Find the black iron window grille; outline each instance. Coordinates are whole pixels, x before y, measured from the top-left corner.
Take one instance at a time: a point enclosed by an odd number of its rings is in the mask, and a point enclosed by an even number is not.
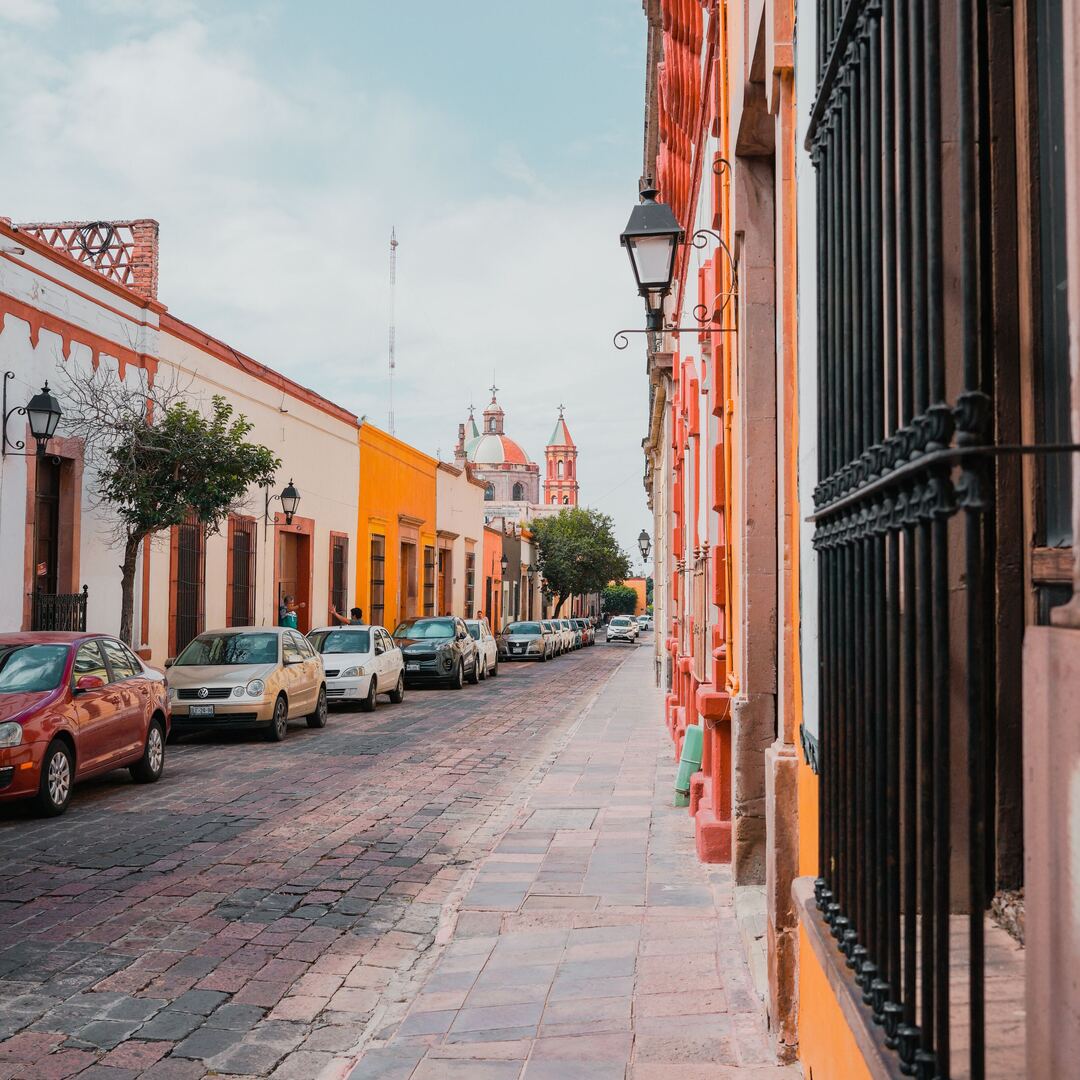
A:
[[[385,618],[385,537],[381,535],[372,535],[371,540],[370,568],[371,608],[370,618],[373,625],[383,625]]]
[[[335,535],[331,539],[330,584],[330,598],[333,608],[340,613],[346,613],[349,607],[348,600],[348,537]]]
[[[1005,360],[995,353],[995,306],[1011,301],[995,291],[991,100],[999,95],[990,66],[991,0],[819,0],[819,81],[807,141],[816,170],[818,311],[818,482],[813,517],[820,578],[820,732],[812,750],[820,782],[818,906],[903,1074],[945,1080],[956,1070],[978,1080],[985,1076],[984,919],[993,882],[993,750],[995,735],[995,492],[1000,454],[1076,450],[1065,442],[1042,447],[995,444],[995,378]],[[955,250],[960,289],[945,302],[945,249]],[[948,111],[952,156],[942,170],[942,114]],[[966,947],[949,947],[958,912],[965,925]],[[967,1014],[960,1023],[950,997],[966,991]]]
[[[473,618],[475,609],[476,553],[471,551],[466,553],[465,582],[465,618]]]
[[[201,632],[204,612],[205,572],[205,527],[192,512],[184,521],[176,527],[176,601],[174,613],[174,650],[177,655]]]
[[[435,614],[435,588],[436,578],[435,547],[426,545],[424,549],[423,580],[423,606],[425,616],[431,616]]]
[[[255,591],[256,575],[255,571],[257,524],[254,518],[237,516],[230,522],[231,562],[231,578],[227,622],[229,626],[249,626],[255,623]]]

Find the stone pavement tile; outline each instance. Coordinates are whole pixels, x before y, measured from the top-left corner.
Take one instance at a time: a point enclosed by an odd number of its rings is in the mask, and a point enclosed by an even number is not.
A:
[[[111,1067],[135,1069],[139,1071],[147,1069],[169,1053],[173,1046],[171,1042],[153,1042],[132,1040],[121,1044],[102,1059],[101,1064]]]
[[[527,1063],[522,1080],[624,1080],[627,1068],[623,1062],[598,1062],[594,1061],[578,1062],[533,1058]]]
[[[542,1002],[529,1002],[515,1004],[478,1007],[465,1007],[458,1012],[450,1029],[453,1033],[462,1033],[474,1031],[489,1031],[508,1028],[535,1027],[539,1022],[543,1009]]]
[[[465,1001],[468,993],[467,991],[449,991],[433,993],[423,992],[412,1002],[410,1013],[417,1013],[433,1011],[454,1010],[461,1008]]]
[[[0,1043],[0,1065],[15,1062],[31,1062],[48,1054],[65,1041],[65,1034],[53,1032],[24,1032]]]
[[[532,1047],[532,1039],[521,1039],[512,1041],[495,1041],[491,1042],[475,1041],[467,1043],[441,1043],[431,1047],[427,1053],[427,1058],[433,1060],[441,1058],[454,1059],[479,1059],[526,1060]]]
[[[456,1010],[426,1012],[411,1012],[400,1025],[396,1033],[397,1038],[419,1035],[442,1034],[447,1032],[458,1015]]]
[[[634,1035],[629,1032],[568,1036],[547,1036],[536,1039],[530,1060],[552,1060],[576,1062],[629,1062],[634,1042]]]
[[[589,999],[616,997],[627,997],[632,994],[634,986],[634,978],[630,976],[601,978],[564,978],[559,974],[552,986],[550,1000],[555,1001],[573,999]]]
[[[537,1026],[533,1024],[503,1028],[460,1031],[451,1030],[444,1038],[444,1044],[466,1044],[480,1042],[484,1043],[517,1042],[526,1039],[531,1040],[537,1035]]]
[[[669,1032],[665,1034],[637,1034],[635,1038],[635,1062],[697,1063],[702,1064],[739,1064],[739,1059],[734,1037],[730,1035],[710,1034],[689,1029],[679,1032]]]
[[[585,1000],[552,1001],[547,1004],[542,1017],[541,1034],[573,1034],[567,1031],[549,1031],[550,1027],[583,1024],[629,1024],[631,1016],[631,999],[628,997]],[[611,1031],[622,1030],[617,1027],[610,1027]]]
[[[377,1048],[367,1051],[363,1058],[349,1074],[347,1080],[409,1080],[425,1053],[425,1047],[414,1048],[397,1046],[392,1048]]]
[[[95,1063],[96,1055],[90,1051],[75,1049],[61,1049],[30,1065],[20,1067],[14,1075],[20,1080],[66,1080],[83,1072]]]
[[[170,1057],[160,1061],[156,1064],[142,1073],[140,1080],[198,1080],[205,1075],[205,1069],[200,1062]]]
[[[137,1032],[140,1039],[151,1040],[179,1040],[185,1038],[204,1022],[204,1018],[195,1014],[185,1013],[178,1010],[166,1009],[159,1013],[148,1023],[140,1027]]]
[[[270,1080],[311,1080],[320,1075],[333,1059],[333,1054],[326,1052],[318,1052],[299,1050],[285,1058],[281,1063],[270,1075]]]
[[[518,1080],[522,1073],[523,1062],[516,1060],[466,1059],[427,1058],[422,1060],[411,1076],[411,1080]]]
[[[685,990],[667,993],[641,993],[634,995],[634,1014],[639,1017],[681,1017],[702,1014],[718,1014],[727,1012],[727,999],[723,990],[715,989],[700,991],[696,989],[692,991]]]

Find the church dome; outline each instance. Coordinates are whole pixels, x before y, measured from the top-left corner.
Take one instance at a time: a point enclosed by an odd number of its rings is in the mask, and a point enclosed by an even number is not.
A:
[[[521,447],[513,440],[504,434],[486,433],[466,444],[466,457],[472,463],[479,465],[529,465],[529,459]]]

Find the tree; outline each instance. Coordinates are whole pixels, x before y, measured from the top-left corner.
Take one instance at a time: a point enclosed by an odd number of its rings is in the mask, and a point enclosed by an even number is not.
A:
[[[651,613],[653,609],[654,581],[653,577],[651,575],[646,578],[646,609]]]
[[[568,596],[600,592],[612,581],[621,581],[629,574],[630,561],[615,540],[611,518],[595,510],[575,507],[561,510],[558,514],[535,519],[529,526],[538,547],[546,591],[554,598],[556,617]]]
[[[246,441],[253,425],[221,396],[213,396],[209,417],[187,402],[176,382],[126,381],[102,364],[94,371],[65,368],[65,430],[83,441],[84,459],[93,471],[91,498],[114,513],[113,543],[122,547],[120,638],[132,645],[134,585],[139,549],[147,538],[181,523],[193,513],[208,535],[218,531],[223,521],[243,500],[251,485],[271,485],[280,462],[267,447]]]
[[[604,589],[602,595],[602,603],[603,611],[609,615],[626,614],[635,614],[638,598],[638,594],[635,589],[629,586],[618,584],[613,584]]]

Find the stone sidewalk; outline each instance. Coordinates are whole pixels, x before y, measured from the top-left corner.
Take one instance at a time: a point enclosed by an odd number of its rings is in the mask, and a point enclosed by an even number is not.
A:
[[[708,1080],[798,1078],[801,1070],[774,1065],[760,1000],[753,989],[734,913],[729,869],[703,866],[695,860],[691,822],[671,805],[675,765],[661,718],[661,694],[651,686],[651,649],[641,647],[612,677],[494,851],[483,861],[420,985],[386,992],[400,1001],[398,1018],[391,1006],[372,1040],[334,1061],[322,1075],[337,1080]]]

